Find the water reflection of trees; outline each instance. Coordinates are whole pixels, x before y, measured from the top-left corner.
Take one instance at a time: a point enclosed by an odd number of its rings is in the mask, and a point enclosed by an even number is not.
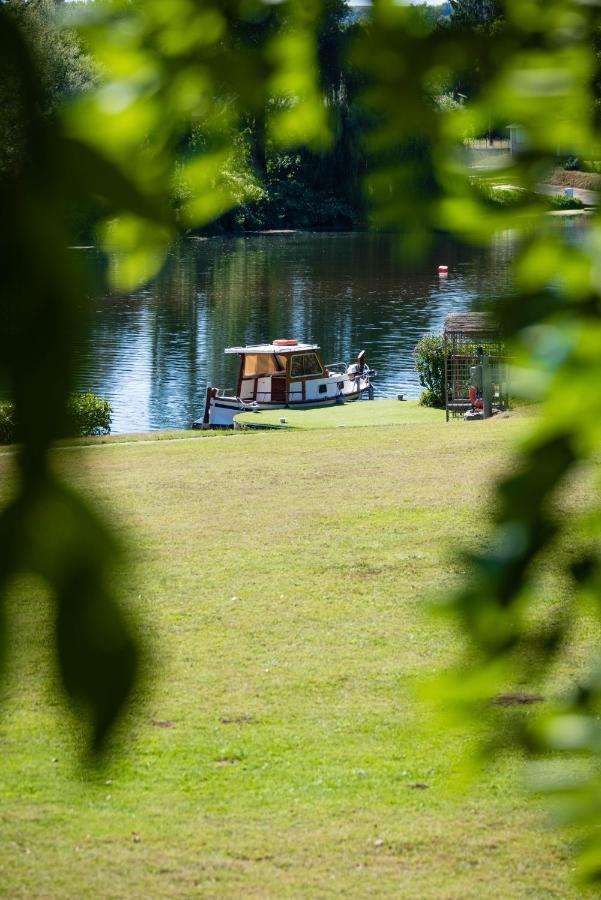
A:
[[[481,305],[507,289],[507,264],[512,252],[511,235],[499,235],[490,250],[465,249],[442,239],[431,255],[417,270],[398,260],[394,236],[366,234],[291,234],[184,240],[173,249],[163,273],[151,287],[130,296],[98,299],[91,338],[82,355],[82,385],[111,397],[118,411],[118,429],[188,425],[199,413],[206,382],[226,386],[234,382],[236,360],[223,354],[224,347],[291,336],[320,343],[327,361],[347,360],[366,348],[370,362],[384,373],[378,383],[385,394],[416,387],[410,352],[422,333],[439,327],[447,311]],[[441,282],[435,269],[442,260],[450,266],[450,279]]]

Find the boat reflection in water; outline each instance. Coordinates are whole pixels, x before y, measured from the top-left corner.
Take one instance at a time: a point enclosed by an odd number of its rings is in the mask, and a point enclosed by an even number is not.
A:
[[[302,344],[295,340],[279,339],[271,343],[254,346],[226,348],[225,354],[239,354],[240,364],[236,388],[232,395],[211,386],[207,387],[204,416],[193,424],[193,428],[232,427],[235,415],[241,412],[264,409],[291,408],[301,409],[329,406],[358,399],[364,392],[373,399],[373,386],[369,377],[374,374],[365,363],[365,351],[360,352],[355,364],[323,364],[317,344]]]

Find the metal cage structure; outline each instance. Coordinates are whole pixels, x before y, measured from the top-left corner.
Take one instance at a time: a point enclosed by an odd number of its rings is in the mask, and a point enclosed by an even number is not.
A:
[[[471,369],[479,363],[481,353],[487,354],[488,358],[493,386],[493,405],[495,409],[505,409],[508,404],[508,364],[505,343],[498,326],[487,313],[451,313],[447,315],[444,322],[445,353],[446,421],[452,416],[459,416],[471,409],[472,404],[469,398],[469,389],[471,382]]]

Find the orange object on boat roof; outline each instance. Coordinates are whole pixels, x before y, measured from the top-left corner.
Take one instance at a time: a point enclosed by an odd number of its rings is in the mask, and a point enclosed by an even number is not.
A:
[[[298,343],[298,341],[294,339],[278,339],[271,342],[276,346],[296,346]]]

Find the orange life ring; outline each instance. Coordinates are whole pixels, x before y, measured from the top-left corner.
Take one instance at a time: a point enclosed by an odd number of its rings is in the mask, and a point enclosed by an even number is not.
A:
[[[271,342],[276,346],[294,346],[298,344],[298,341],[293,339],[278,339]]]

